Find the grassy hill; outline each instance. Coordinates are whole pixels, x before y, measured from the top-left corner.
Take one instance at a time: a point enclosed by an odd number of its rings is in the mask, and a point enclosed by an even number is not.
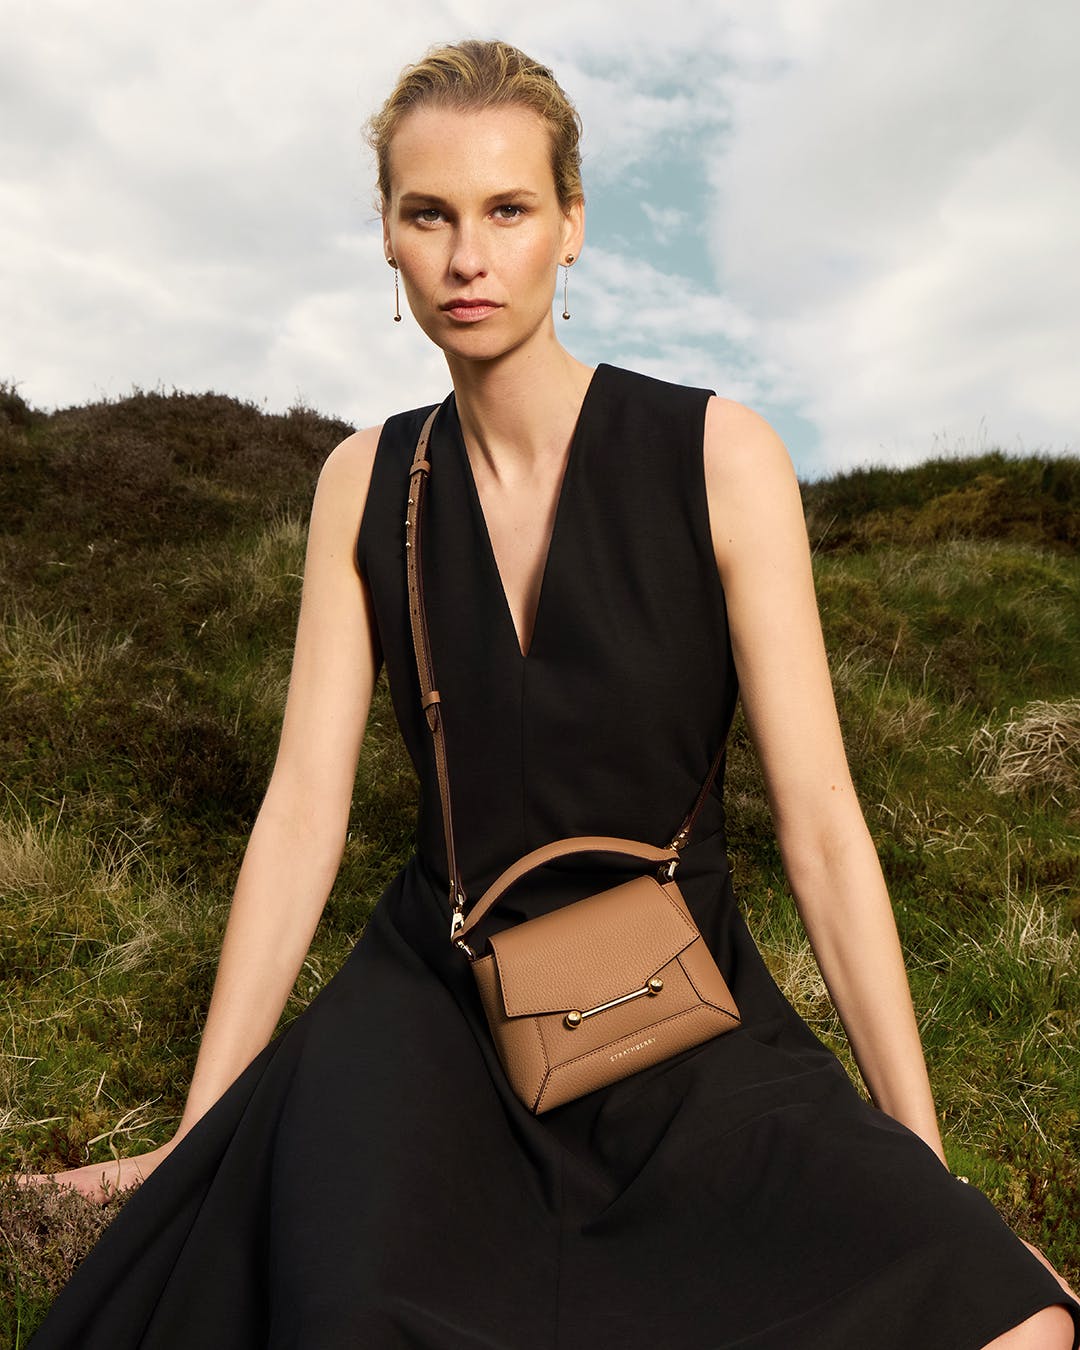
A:
[[[181,1113],[234,876],[273,762],[296,619],[306,518],[319,465],[349,427],[301,408],[276,417],[227,397],[149,394],[43,415],[0,386],[0,978],[4,999],[0,1072],[0,1173],[75,1164],[164,1142]],[[1080,1266],[1080,460],[989,455],[934,460],[907,470],[865,469],[806,486],[804,499],[841,718],[857,787],[887,873],[952,1166],[983,1188],[1015,1228],[1042,1248],[1075,1283]],[[340,875],[282,1023],[295,1016],[338,967],[410,846],[417,793],[381,677],[356,782],[353,822]],[[756,767],[740,727],[729,759],[732,854],[743,911],[776,976],[801,1013],[858,1076],[787,892]],[[25,1342],[52,1294],[123,1198],[105,1209],[0,1182],[0,1347]]]

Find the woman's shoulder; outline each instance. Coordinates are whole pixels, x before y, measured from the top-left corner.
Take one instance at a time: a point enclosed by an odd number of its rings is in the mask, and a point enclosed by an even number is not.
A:
[[[409,447],[410,454],[422,422],[435,404],[390,414],[383,422],[357,430],[347,436],[332,449],[323,464],[320,476],[344,486],[349,485],[366,484],[371,476],[379,447]]]
[[[661,423],[666,416],[681,412],[691,418],[696,429],[695,441],[703,435],[706,460],[713,460],[716,473],[766,472],[770,469],[792,471],[791,460],[780,436],[763,415],[738,400],[718,394],[710,387],[677,382],[628,368],[607,365],[603,367],[611,405],[621,408],[629,419],[639,419],[643,413],[651,412]]]
[[[782,515],[801,518],[801,498],[795,467],[781,436],[764,416],[739,400],[715,393],[714,389],[672,381],[638,371],[611,366],[606,370],[612,414],[630,433],[660,446],[685,446],[696,484],[701,484],[702,466],[714,540],[741,532],[748,522],[770,522],[779,528],[775,513],[779,506]]]
[[[355,431],[339,442],[330,452],[324,461],[319,476],[319,489],[337,492],[350,489],[361,489],[365,493],[370,479],[384,423]]]
[[[373,513],[367,509],[370,500],[382,505],[406,488],[405,468],[414,452],[417,437],[424,420],[434,404],[390,415],[385,421],[355,431],[336,444],[322,464],[315,492],[313,519],[334,518],[344,534],[355,535],[357,511],[362,522],[369,519]]]
[[[704,454],[707,478],[718,484],[730,485],[743,480],[761,486],[771,479],[794,480],[795,472],[791,457],[781,436],[763,415],[735,399],[713,395],[707,402],[704,427]]]
[[[706,407],[703,442],[704,475],[714,549],[721,575],[730,581],[731,568],[743,564],[748,556],[761,556],[763,549],[776,559],[786,547],[800,557],[805,548],[806,536],[800,489],[793,461],[780,435],[763,416],[735,399],[712,397]]]

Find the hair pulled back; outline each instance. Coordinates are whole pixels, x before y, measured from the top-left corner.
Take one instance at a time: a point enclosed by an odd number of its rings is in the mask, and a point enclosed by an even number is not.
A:
[[[368,122],[367,135],[377,160],[378,188],[384,211],[391,196],[389,162],[390,145],[401,120],[411,111],[423,107],[477,110],[513,105],[533,110],[544,121],[550,133],[552,170],[558,199],[563,211],[584,198],[581,177],[579,142],[582,128],[579,115],[550,70],[511,45],[500,41],[469,40],[433,47],[419,63],[405,67],[385,104]]]

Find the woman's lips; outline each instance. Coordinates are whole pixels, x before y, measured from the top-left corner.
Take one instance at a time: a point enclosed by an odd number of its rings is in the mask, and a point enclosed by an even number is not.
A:
[[[442,306],[443,311],[459,322],[476,322],[495,312],[500,306],[494,302],[484,299],[470,300],[456,299]]]

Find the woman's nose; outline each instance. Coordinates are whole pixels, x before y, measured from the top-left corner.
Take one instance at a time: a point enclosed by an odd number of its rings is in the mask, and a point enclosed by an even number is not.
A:
[[[455,234],[454,245],[450,260],[450,268],[454,275],[466,281],[486,273],[486,262],[480,240],[474,230],[467,228],[459,228]]]

